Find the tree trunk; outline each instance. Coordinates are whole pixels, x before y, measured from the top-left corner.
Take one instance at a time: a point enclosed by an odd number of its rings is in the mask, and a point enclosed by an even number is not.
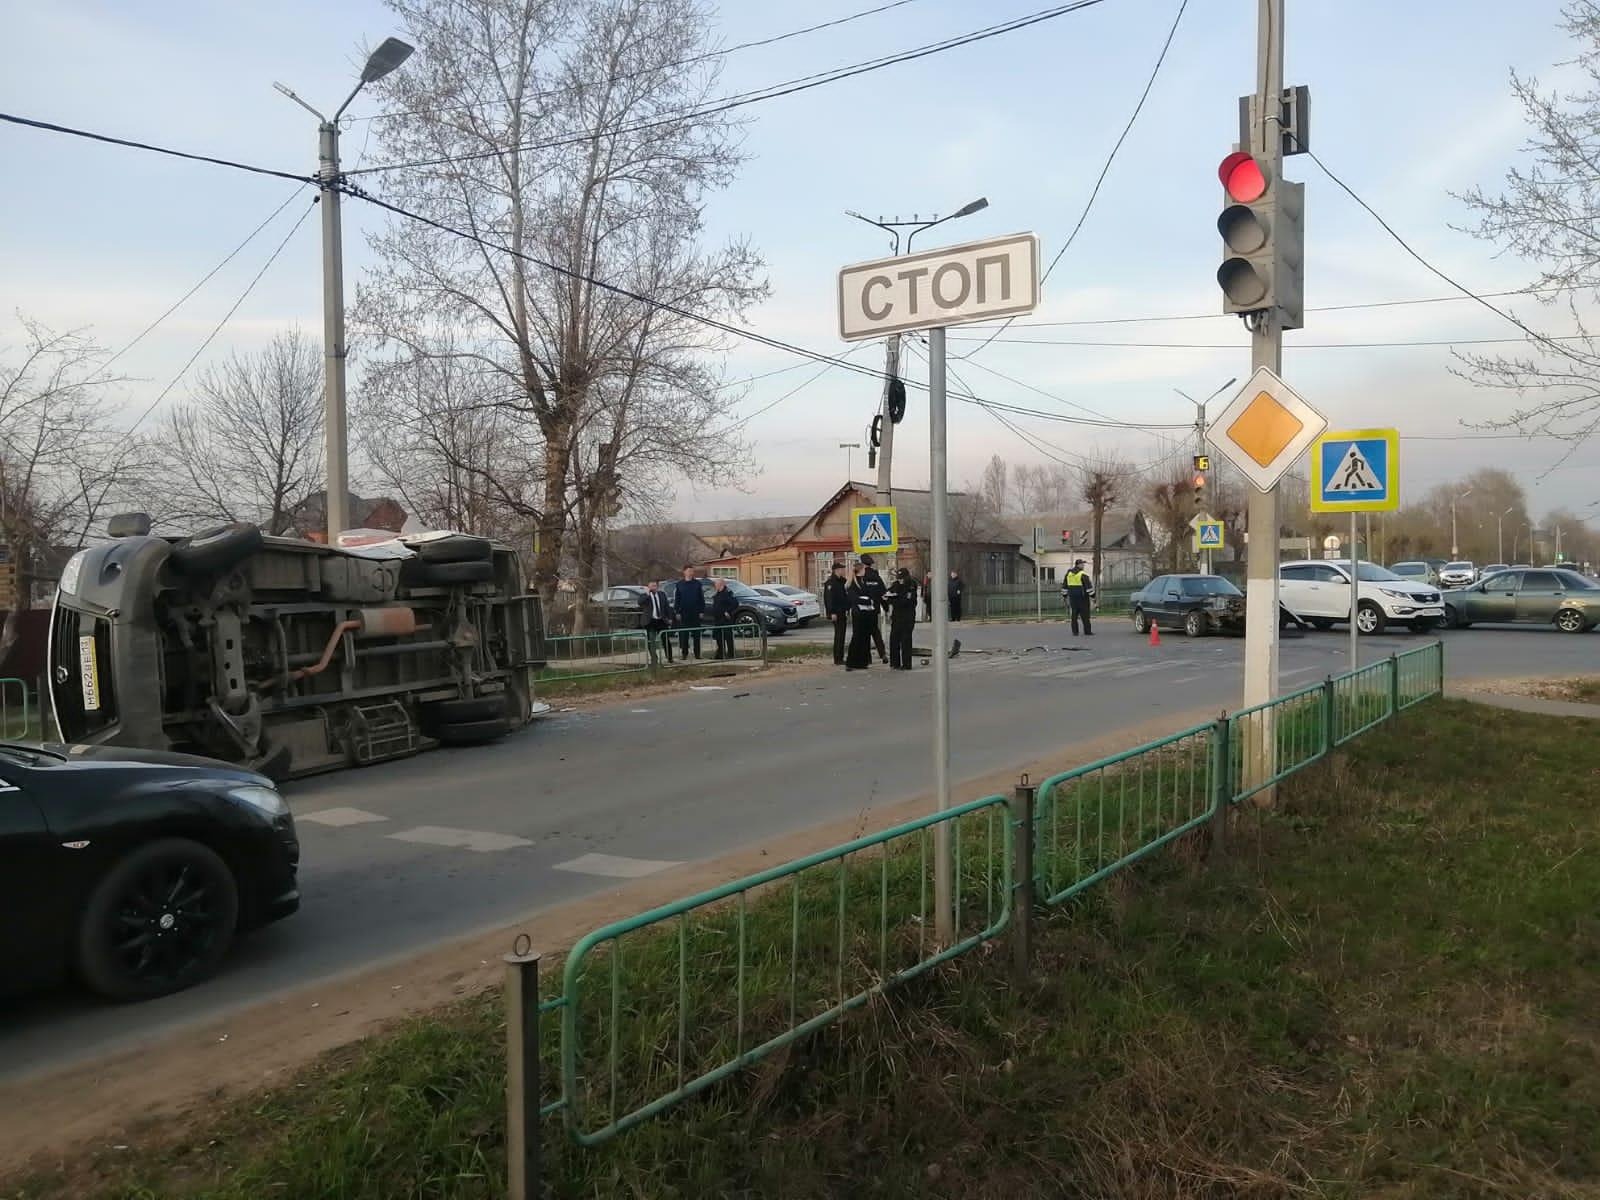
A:
[[[1097,588],[1103,586],[1102,573],[1103,554],[1102,539],[1105,508],[1102,504],[1093,508],[1093,531],[1092,580]]]

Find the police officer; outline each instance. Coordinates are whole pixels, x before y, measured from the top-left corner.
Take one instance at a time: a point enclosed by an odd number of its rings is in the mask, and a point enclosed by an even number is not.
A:
[[[912,670],[912,632],[915,621],[919,589],[906,568],[900,568],[884,596],[890,615],[889,658],[891,669]]]
[[[1080,619],[1082,623],[1082,632],[1086,635],[1092,635],[1091,618],[1091,602],[1095,595],[1095,589],[1089,573],[1083,569],[1085,565],[1084,560],[1078,558],[1066,575],[1064,590],[1068,604],[1073,635],[1078,636]]]
[[[868,555],[863,555],[861,559],[863,586],[871,592],[880,612],[886,609],[885,596],[887,586]],[[872,631],[872,639],[881,662],[887,664],[889,660],[880,625],[875,620]]]
[[[864,568],[858,564],[846,592],[851,614],[852,634],[846,659],[846,670],[869,669],[871,661],[873,638],[882,636],[878,632],[878,618],[879,604],[877,594],[865,584]]]
[[[848,584],[845,563],[836,561],[832,565],[832,574],[823,586],[823,604],[825,613],[833,625],[833,658],[835,665],[844,665],[846,640],[850,611],[847,589]]]

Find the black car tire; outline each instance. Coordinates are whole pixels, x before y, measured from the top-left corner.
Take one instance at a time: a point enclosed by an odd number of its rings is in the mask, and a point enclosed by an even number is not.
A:
[[[1458,610],[1452,606],[1446,604],[1445,615],[1443,623],[1445,628],[1455,630],[1469,629],[1471,622],[1461,618]]]
[[[85,907],[79,927],[77,954],[78,972],[87,986],[104,997],[121,1000],[147,999],[180,990],[209,977],[227,952],[238,922],[238,886],[226,863],[212,849],[192,840],[172,838],[146,843],[116,863],[95,887]],[[142,936],[167,938],[154,944],[168,947],[164,964],[128,962],[132,942]],[[190,901],[173,909],[159,903],[151,904],[150,885]],[[159,923],[171,916],[170,932],[158,935]],[[198,894],[180,889],[200,887]]]
[[[1409,622],[1409,628],[1416,633],[1428,633],[1439,627],[1440,621],[1436,618],[1421,618]]]
[[[1310,618],[1310,622],[1313,627],[1320,631],[1326,631],[1330,630],[1334,627],[1335,623],[1334,619],[1324,618]]]
[[[440,726],[436,735],[439,741],[448,745],[472,745],[499,739],[510,731],[510,721],[502,715],[491,719],[451,723]]]
[[[424,732],[431,734],[448,726],[486,721],[506,716],[503,696],[486,696],[443,700],[420,705],[419,718]]]
[[[737,611],[735,619],[736,636],[757,637],[765,626],[760,614],[751,609],[742,609]]]
[[[1183,629],[1186,636],[1192,638],[1198,638],[1204,636],[1208,631],[1209,623],[1205,614],[1198,611],[1191,611],[1185,616]]]
[[[265,542],[259,528],[250,524],[239,523],[222,526],[182,539],[173,546],[170,557],[175,567],[184,574],[195,575],[215,573],[225,570],[260,549]]]
[[[1573,609],[1566,609],[1558,612],[1555,618],[1555,625],[1561,631],[1567,633],[1582,633],[1587,631],[1590,626],[1583,613]]]
[[[1387,617],[1381,608],[1376,604],[1370,601],[1360,601],[1355,619],[1359,622],[1362,613],[1370,613],[1372,627],[1368,630],[1361,630],[1362,636],[1372,636],[1384,633],[1387,623]]]
[[[1151,623],[1150,619],[1141,607],[1135,607],[1132,616],[1133,627],[1136,633],[1142,635],[1148,633]]]
[[[449,537],[419,542],[412,546],[417,558],[424,562],[436,564],[488,561],[492,555],[492,543],[487,539],[470,535],[455,535]]]
[[[401,564],[400,583],[409,586],[448,586],[491,581],[493,577],[493,563],[486,561],[446,562],[436,563],[425,562],[419,559],[410,559]]]

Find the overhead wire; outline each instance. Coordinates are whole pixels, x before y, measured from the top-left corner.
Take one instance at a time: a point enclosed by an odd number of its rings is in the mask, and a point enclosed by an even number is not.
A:
[[[597,138],[651,130],[690,119],[701,119],[752,104],[799,93],[892,66],[959,48],[1073,13],[1106,2],[1102,0],[1073,0],[1069,3],[922,46],[798,78],[667,113],[657,118],[615,128],[587,130],[549,140],[468,153],[373,166],[345,173],[349,176],[450,165],[506,155],[587,143]]]
[[[1457,339],[1422,339],[1362,342],[1295,342],[1293,350],[1307,350],[1444,347],[1474,345],[1521,344],[1525,338],[1461,338]],[[1105,340],[1005,338],[1000,343],[1009,346],[1054,346],[1188,350],[1239,350],[1238,343],[1200,343],[1144,342]],[[1590,340],[1593,335],[1574,334],[1570,335],[1549,335],[1553,341]],[[980,340],[976,338],[955,338],[951,340],[963,342]]]
[[[277,170],[231,160],[178,150],[151,143],[137,141],[3,112],[0,112],[0,121],[30,128],[59,133],[108,144],[147,151],[176,158],[222,166],[242,171],[304,183],[317,183],[316,177]]]

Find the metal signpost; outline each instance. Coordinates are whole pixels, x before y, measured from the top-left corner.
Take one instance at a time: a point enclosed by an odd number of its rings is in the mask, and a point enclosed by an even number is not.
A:
[[[1357,533],[1357,514],[1397,510],[1399,505],[1399,433],[1393,429],[1369,429],[1324,433],[1311,447],[1311,511],[1323,513],[1348,512],[1350,521],[1349,541],[1351,570],[1350,669],[1359,667],[1359,570],[1360,550]]]
[[[949,575],[946,404],[946,326],[1031,312],[1038,304],[1040,279],[1038,241],[1032,233],[1022,233],[855,265],[841,269],[838,279],[840,334],[848,342],[912,330],[928,330],[931,518],[929,575],[931,588],[945,589]],[[942,811],[950,807],[948,604],[929,598],[933,621],[933,763],[937,807]],[[942,821],[935,829],[935,897],[937,934],[946,945],[955,937],[950,823]]]

